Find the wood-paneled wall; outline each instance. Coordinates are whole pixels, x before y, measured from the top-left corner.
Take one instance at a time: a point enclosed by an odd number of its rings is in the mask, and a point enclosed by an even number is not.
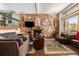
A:
[[[16,30],[16,28],[15,27],[5,26],[6,27],[0,26],[0,30]]]
[[[34,21],[35,23],[35,24],[39,25],[40,22],[40,25],[43,29],[43,33],[45,36],[46,37],[53,37],[54,34],[55,36],[56,32],[58,35],[59,29],[59,17],[58,16],[60,15],[56,14],[37,14],[39,15],[33,14],[20,14],[20,27],[23,28],[24,28],[24,22],[30,19],[27,19],[29,18]],[[43,26],[42,23],[44,22],[48,22],[48,26]],[[36,19],[38,16],[40,21],[36,21]],[[26,31],[26,29],[22,30],[25,31]],[[30,18],[30,17],[31,17],[32,18]]]

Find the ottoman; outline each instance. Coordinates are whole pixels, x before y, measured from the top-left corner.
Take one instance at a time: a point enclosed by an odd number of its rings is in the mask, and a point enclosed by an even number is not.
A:
[[[61,43],[62,44],[69,44],[69,39],[65,37],[61,36],[57,36],[56,35],[55,40]]]
[[[77,40],[73,40],[75,39],[71,40],[71,46],[75,47],[75,48],[79,49],[79,41]]]

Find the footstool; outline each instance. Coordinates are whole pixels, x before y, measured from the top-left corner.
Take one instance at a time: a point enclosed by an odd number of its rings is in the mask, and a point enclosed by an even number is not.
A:
[[[69,44],[69,39],[65,37],[61,36],[57,36],[56,35],[55,40],[61,43],[62,44]]]
[[[77,40],[73,39],[72,41],[71,39],[71,46],[75,47],[75,48],[79,49],[79,40]]]

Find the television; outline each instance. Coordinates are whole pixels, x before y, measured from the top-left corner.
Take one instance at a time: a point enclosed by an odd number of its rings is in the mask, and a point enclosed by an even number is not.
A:
[[[26,21],[25,23],[25,27],[31,28],[34,27],[34,22],[30,21]]]

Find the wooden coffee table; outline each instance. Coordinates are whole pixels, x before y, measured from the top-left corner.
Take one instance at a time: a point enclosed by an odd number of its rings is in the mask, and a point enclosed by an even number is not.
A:
[[[45,48],[44,47],[44,37],[37,37],[33,44],[34,44],[34,49],[37,50]]]

